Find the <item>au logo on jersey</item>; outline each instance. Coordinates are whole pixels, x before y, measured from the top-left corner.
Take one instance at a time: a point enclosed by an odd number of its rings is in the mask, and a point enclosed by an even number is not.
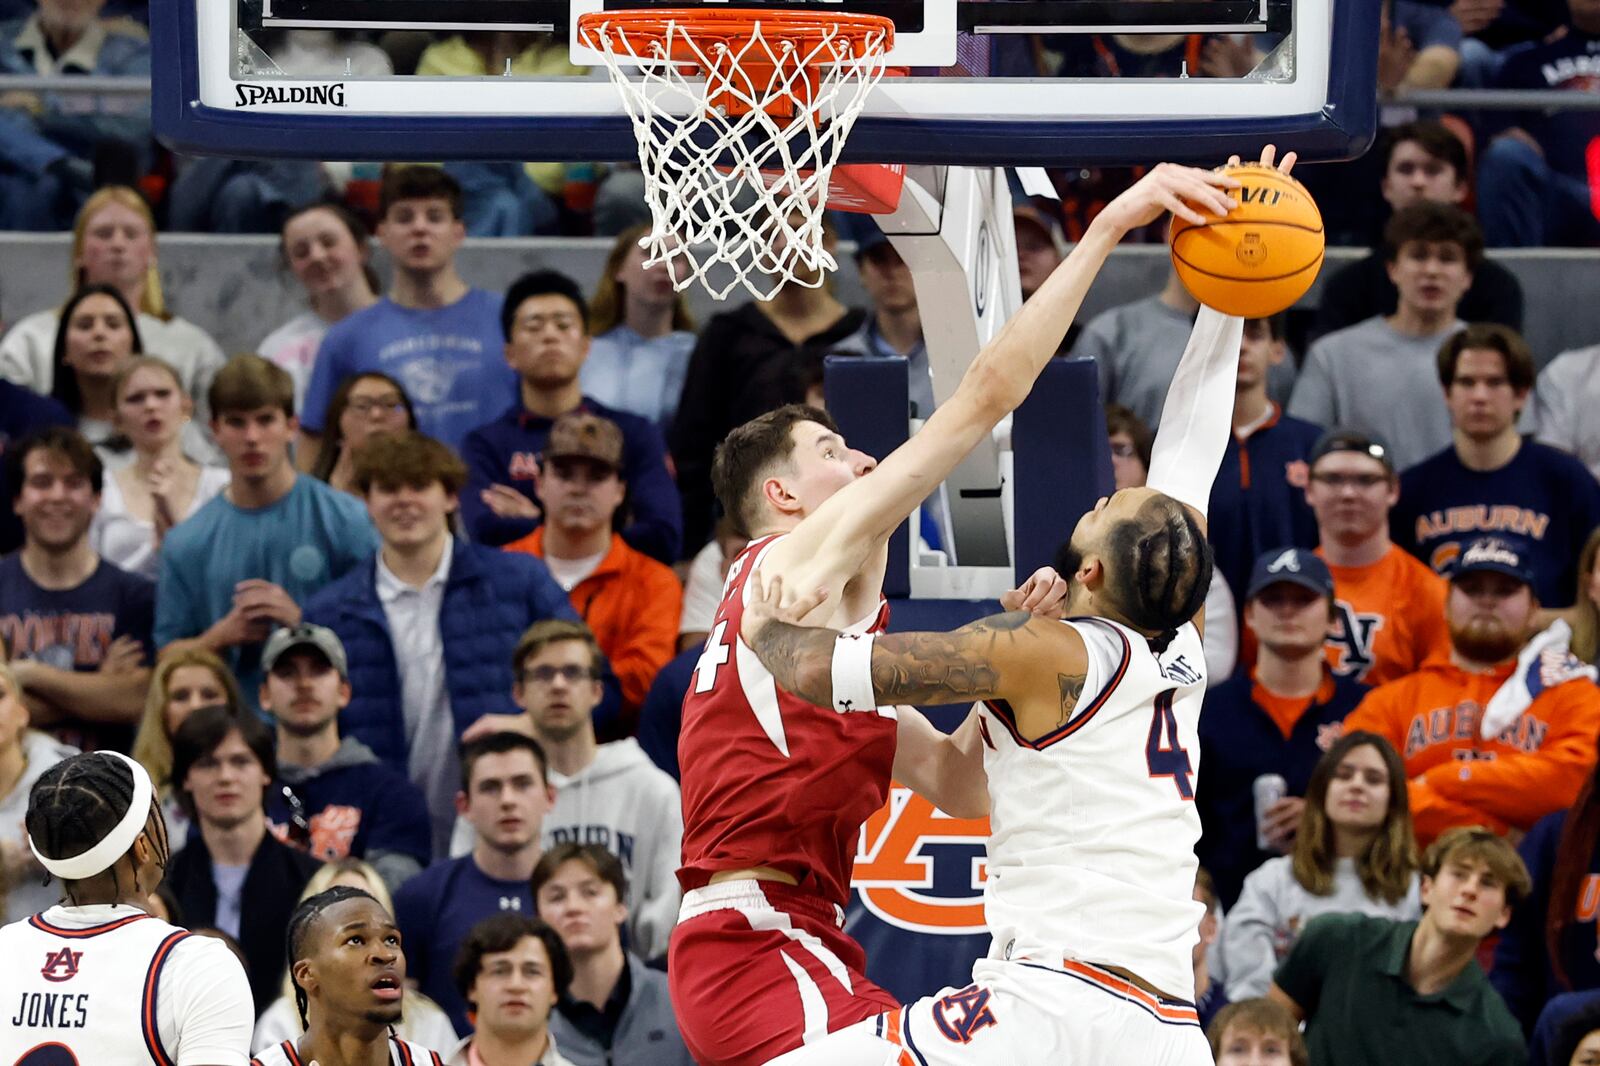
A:
[[[989,837],[989,819],[961,819],[950,817],[900,783],[892,783],[886,804],[866,821],[851,881],[866,909],[882,921],[909,931],[948,935],[972,935],[986,932],[981,894],[985,875],[983,846]]]
[[[46,980],[59,983],[69,980],[78,974],[82,951],[75,951],[63,946],[59,951],[46,952],[46,961],[40,973]]]
[[[937,1027],[944,1036],[953,1042],[964,1044],[970,1043],[975,1033],[985,1028],[996,1025],[997,1021],[989,1004],[991,993],[974,985],[970,986],[942,998],[933,1005],[932,1012]]]
[[[1344,600],[1335,600],[1335,623],[1327,639],[1327,645],[1338,652],[1331,667],[1335,674],[1361,679],[1374,663],[1373,644],[1386,619],[1381,614],[1356,612]]]

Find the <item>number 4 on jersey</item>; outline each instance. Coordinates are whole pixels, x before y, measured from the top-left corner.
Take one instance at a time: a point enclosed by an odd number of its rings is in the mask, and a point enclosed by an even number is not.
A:
[[[1188,802],[1194,799],[1192,780],[1193,771],[1189,754],[1180,744],[1178,726],[1172,705],[1175,690],[1167,690],[1156,696],[1146,751],[1150,777],[1172,777],[1180,797]]]

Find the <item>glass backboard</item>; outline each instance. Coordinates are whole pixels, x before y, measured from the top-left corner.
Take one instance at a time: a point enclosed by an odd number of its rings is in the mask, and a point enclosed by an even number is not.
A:
[[[897,36],[888,62],[897,71],[874,88],[844,152],[846,161],[994,165],[1086,165],[1167,159],[1208,163],[1271,140],[1316,159],[1349,157],[1363,151],[1374,133],[1376,43],[1380,0],[854,0],[784,3],[767,0],[766,6],[864,12],[892,18]],[[592,53],[574,41],[575,19],[584,12],[663,5],[657,0],[152,0],[156,55],[154,114],[158,134],[178,150],[273,158],[625,160],[635,156],[633,135],[616,92]]]

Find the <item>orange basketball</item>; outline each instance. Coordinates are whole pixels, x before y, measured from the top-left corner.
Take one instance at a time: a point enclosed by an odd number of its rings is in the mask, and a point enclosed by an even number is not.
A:
[[[1321,215],[1309,192],[1291,177],[1254,162],[1221,168],[1242,185],[1229,193],[1240,204],[1228,216],[1197,225],[1174,216],[1170,231],[1170,248],[1175,270],[1188,291],[1201,303],[1227,314],[1251,318],[1267,317],[1289,308],[1310,288],[1324,259],[1325,237]]]

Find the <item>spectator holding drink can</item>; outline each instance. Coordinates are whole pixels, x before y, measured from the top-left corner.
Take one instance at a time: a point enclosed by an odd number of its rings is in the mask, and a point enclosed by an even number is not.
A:
[[[1227,998],[1233,1002],[1267,994],[1276,967],[1287,955],[1301,929],[1313,917],[1326,913],[1358,913],[1407,921],[1420,917],[1418,853],[1412,828],[1403,763],[1389,743],[1374,733],[1354,732],[1337,741],[1313,769],[1291,854],[1269,860],[1247,877],[1236,905],[1229,911],[1222,939]]]
[[[1326,563],[1311,551],[1284,547],[1266,552],[1255,561],[1241,615],[1259,647],[1254,668],[1209,690],[1199,728],[1203,773],[1198,781],[1197,803],[1204,833],[1196,850],[1202,864],[1212,872],[1223,907],[1232,909],[1247,875],[1267,860],[1290,850],[1313,769],[1341,732],[1343,718],[1363,699],[1367,686],[1332,673],[1322,647],[1334,615],[1334,584]]]

